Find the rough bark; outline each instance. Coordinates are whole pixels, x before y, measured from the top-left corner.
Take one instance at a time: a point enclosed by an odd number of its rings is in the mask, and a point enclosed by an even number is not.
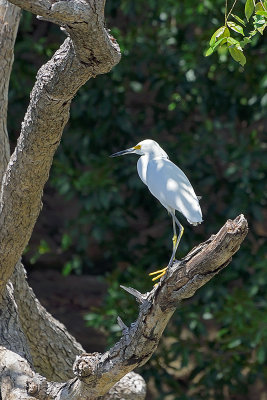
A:
[[[247,221],[242,214],[233,221],[228,220],[218,233],[191,251],[186,257],[169,268],[166,274],[152,291],[143,295],[136,290],[131,288],[125,289],[135,296],[140,305],[138,319],[127,328],[119,317],[118,322],[122,330],[122,338],[109,351],[103,354],[96,353],[90,354],[83,354],[76,359],[73,368],[76,378],[64,383],[47,382],[46,394],[50,399],[71,400],[77,400],[82,397],[91,400],[104,396],[111,388],[119,380],[126,374],[147,362],[157,347],[162,334],[169,320],[180,302],[192,296],[196,290],[225,268],[230,262],[233,256],[238,250],[248,231]],[[39,398],[38,393],[34,395]]]
[[[59,144],[63,129],[69,117],[69,109],[72,98],[80,87],[90,78],[99,74],[107,73],[120,59],[120,54],[115,42],[110,39],[104,27],[104,1],[96,0],[90,4],[82,1],[68,1],[54,2],[46,1],[34,2],[26,1],[11,1],[28,10],[35,11],[44,16],[63,24],[70,35],[48,63],[38,71],[36,83],[31,94],[30,103],[23,122],[20,136],[15,150],[11,157],[3,180],[0,203],[0,291],[3,290],[28,242],[41,208],[41,199],[44,185],[47,181],[54,153]],[[83,7],[80,15],[81,19],[75,20],[77,14],[71,15],[76,10],[80,10],[79,6]],[[46,5],[51,6],[48,13]]]
[[[17,312],[16,305],[14,298],[14,291],[12,283],[8,283],[4,292],[1,297],[0,340],[1,340],[0,349],[0,398],[3,400],[28,399],[30,398],[27,393],[26,381],[34,377],[34,373],[31,368],[32,364],[32,361],[26,338],[21,327]]]
[[[65,326],[58,321],[40,304],[33,291],[29,286],[26,279],[26,272],[23,267],[19,262],[12,278],[15,290],[15,299],[17,304],[19,317],[22,328],[27,338],[34,367],[37,372],[43,375],[49,380],[64,381],[73,377],[72,366],[75,360],[76,356],[85,351],[73,336],[69,334]]]
[[[26,358],[32,365],[32,360],[28,346],[27,338],[25,337],[18,317],[16,305],[14,298],[14,290],[13,286],[10,281],[6,286],[6,288],[0,299],[1,303],[0,333],[1,342],[0,345],[5,346],[9,350],[13,351],[19,354],[20,356]]]
[[[42,188],[47,177],[51,161],[64,125],[67,121],[69,104],[76,91],[89,77],[109,71],[120,59],[119,49],[113,38],[109,37],[104,27],[104,2],[99,1],[91,4],[83,3],[81,25],[77,25],[77,17],[70,2],[58,12],[60,26],[66,13],[71,12],[66,29],[71,31],[72,39],[67,39],[59,51],[48,64],[40,70],[37,82],[33,91],[29,108],[25,118],[18,144],[10,162],[1,194],[1,223],[5,225],[12,235],[12,219],[20,215],[21,221],[13,220],[13,234],[19,228],[17,238],[29,235],[38,213]],[[7,237],[6,243],[1,242],[0,253],[13,257],[6,275],[3,266],[9,267],[2,258],[1,306],[2,310],[0,328],[1,346],[1,394],[3,399],[32,398],[26,394],[26,386],[31,393],[35,391],[35,384],[24,386],[29,377],[35,377],[40,384],[39,389],[45,386],[46,379],[38,375],[35,371],[42,373],[46,378],[56,380],[66,380],[73,376],[72,365],[76,355],[83,352],[81,345],[67,332],[66,328],[51,316],[40,304],[26,280],[23,266],[19,261],[12,279],[15,289],[15,298],[12,282],[5,284],[12,269],[12,264],[16,257],[20,257],[21,249],[28,239],[24,238],[16,249],[12,249],[14,241],[10,242]],[[0,0],[0,62],[1,66],[0,81],[0,183],[10,157],[6,124],[8,84],[13,60],[13,48],[21,9],[6,1]],[[106,398],[144,399],[145,383],[139,375],[130,373],[112,389]],[[51,9],[55,2],[36,2],[38,7],[42,6],[41,13],[53,20],[57,12]],[[30,223],[23,224],[23,214],[33,214]],[[46,5],[50,6],[49,15],[44,12]],[[33,2],[27,2],[26,8],[31,9]],[[4,204],[7,200],[11,202],[5,211]],[[20,212],[19,207],[25,204],[25,209]],[[46,136],[46,129],[51,130],[51,134]],[[29,192],[30,186],[37,183],[35,187]],[[35,190],[37,199],[31,197]],[[80,5],[76,1],[75,5],[79,10]],[[38,183],[40,175],[43,180]],[[20,199],[14,201],[18,194]],[[34,172],[36,166],[39,170]]]
[[[158,286],[144,296],[134,289],[126,289],[137,298],[140,304],[138,319],[128,329],[119,317],[118,322],[122,329],[122,338],[114,347],[104,354],[82,354],[76,358],[73,368],[75,378],[61,384],[53,380],[66,380],[71,376],[70,367],[75,356],[83,351],[80,345],[67,332],[40,304],[27,284],[19,259],[28,241],[40,210],[43,187],[47,179],[54,153],[60,141],[62,131],[68,119],[70,102],[77,91],[89,78],[109,71],[120,59],[119,49],[115,41],[108,34],[104,26],[104,1],[98,0],[91,2],[84,0],[57,1],[53,0],[14,0],[10,2],[64,27],[69,36],[50,61],[40,69],[16,148],[8,163],[1,190],[0,205],[0,299],[2,311],[0,323],[1,348],[0,346],[1,394],[2,400],[21,399],[117,399],[145,399],[145,384],[141,377],[130,371],[147,362],[155,350],[165,327],[179,302],[193,295],[195,291],[225,267],[229,262],[247,233],[246,220],[242,216],[233,221],[228,221],[218,234],[196,248],[178,264],[171,267]],[[4,125],[0,139],[4,144],[0,167],[1,174],[9,158],[6,129]],[[10,44],[14,43],[16,27],[14,16]],[[8,80],[12,62],[4,72]],[[9,280],[17,263],[17,268],[12,277],[13,285]],[[5,101],[3,109],[6,113],[6,96]],[[4,0],[0,0],[0,5],[5,4]],[[3,94],[7,86],[2,86]]]
[[[10,157],[10,152],[8,135],[7,130],[7,117],[8,95],[9,80],[13,62],[14,56],[13,50],[20,18],[20,8],[10,4],[7,0],[0,0],[0,66],[1,64],[0,73],[0,144],[0,188],[1,186],[2,178]]]
[[[4,400],[6,399],[11,400],[32,400],[36,399],[29,394],[29,388],[28,381],[32,382],[35,375],[31,368],[30,364],[26,360],[24,357],[22,357],[15,352],[9,350],[3,346],[0,346],[0,367],[1,379],[0,394],[0,398]]]
[[[35,371],[49,380],[58,381],[65,381],[73,377],[73,372],[72,367],[77,355],[85,352],[81,345],[77,342],[75,338],[69,334],[64,325],[51,316],[41,304],[36,297],[33,291],[29,286],[26,279],[26,272],[22,264],[18,262],[12,278],[15,290],[14,294],[17,305],[18,314],[22,329],[27,339],[30,352]],[[146,384],[141,376],[133,372],[125,376],[116,384],[111,389],[103,398],[106,400],[121,399],[122,397],[126,400],[143,400],[146,392]],[[36,375],[32,371],[32,376]]]

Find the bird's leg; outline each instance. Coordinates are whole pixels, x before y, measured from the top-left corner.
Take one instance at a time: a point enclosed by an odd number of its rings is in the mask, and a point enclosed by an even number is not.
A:
[[[174,227],[174,231],[173,244],[174,244],[173,248],[173,252],[170,260],[168,266],[170,266],[172,265],[175,258],[175,255],[179,245],[181,239],[184,231],[184,228],[180,223],[176,217],[175,214],[172,214],[173,221]],[[176,223],[179,229],[179,234],[177,239],[175,227],[175,223]]]
[[[175,220],[173,216],[173,214],[172,214],[173,230],[173,236],[172,240],[173,244],[173,251],[174,251],[177,241],[176,227]]]
[[[170,214],[172,215],[173,227],[173,239],[172,237],[173,245],[173,250],[171,258],[169,262],[168,266],[160,270],[155,271],[149,274],[149,276],[155,275],[158,274],[151,280],[154,281],[161,278],[166,272],[167,268],[172,265],[174,260],[177,249],[179,245],[179,243],[183,234],[184,229],[182,225],[179,222],[175,215],[176,214]],[[176,224],[178,225],[179,229],[179,235],[177,238],[176,229]]]

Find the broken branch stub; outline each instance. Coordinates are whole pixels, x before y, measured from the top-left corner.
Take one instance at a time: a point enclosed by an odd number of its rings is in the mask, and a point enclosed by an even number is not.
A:
[[[80,378],[90,392],[91,399],[104,395],[113,385],[127,373],[137,367],[147,362],[157,347],[162,334],[168,322],[180,301],[190,297],[202,286],[229,264],[233,256],[238,250],[248,231],[247,220],[241,215],[234,220],[228,220],[218,233],[194,249],[183,259],[173,265],[161,279],[160,283],[147,294],[142,295],[134,289],[123,288],[136,297],[143,300],[139,308],[139,314],[137,319],[128,329],[122,329],[122,338],[111,349],[102,355],[82,355],[78,358],[79,366],[86,370],[86,376]],[[92,374],[87,376],[89,363]]]

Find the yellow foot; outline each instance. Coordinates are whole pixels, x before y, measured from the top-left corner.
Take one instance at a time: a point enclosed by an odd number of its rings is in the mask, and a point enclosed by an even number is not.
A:
[[[152,279],[152,281],[154,281],[160,278],[165,274],[168,267],[164,267],[166,268],[149,273],[149,277],[150,276],[158,274],[157,276]]]

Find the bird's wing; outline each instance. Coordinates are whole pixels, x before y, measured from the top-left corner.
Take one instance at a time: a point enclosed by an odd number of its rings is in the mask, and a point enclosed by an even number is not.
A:
[[[147,185],[150,191],[168,210],[175,209],[182,213],[190,223],[196,224],[202,222],[202,214],[198,199],[191,184],[183,171],[168,159],[156,159],[149,161],[147,172]]]

